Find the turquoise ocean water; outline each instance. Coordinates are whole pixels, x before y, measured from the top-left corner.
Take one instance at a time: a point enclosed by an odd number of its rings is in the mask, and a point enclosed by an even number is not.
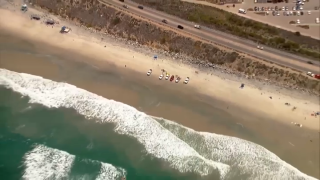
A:
[[[192,180],[203,179],[315,179],[304,174],[261,146],[241,139],[212,133],[198,132],[168,120],[156,117],[152,117],[128,105],[104,98],[66,83],[56,82],[36,76],[0,69],[0,171],[6,180],[23,179],[116,179],[151,180],[188,179]]]

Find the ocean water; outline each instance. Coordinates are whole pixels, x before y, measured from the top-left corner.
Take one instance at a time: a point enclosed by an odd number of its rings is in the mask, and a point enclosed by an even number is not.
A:
[[[0,172],[6,180],[17,179],[102,179],[112,179],[153,180],[160,179],[164,180],[175,179],[212,179],[239,180],[243,179],[262,180],[277,180],[281,179],[292,180],[316,179],[301,172],[261,146],[248,141],[233,137],[210,133],[198,132],[169,120],[158,117],[152,117],[128,105],[102,97],[66,83],[56,82],[36,76],[0,69]]]

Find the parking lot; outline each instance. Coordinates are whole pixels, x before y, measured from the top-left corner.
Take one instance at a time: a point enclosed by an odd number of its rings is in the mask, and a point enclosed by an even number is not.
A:
[[[320,38],[320,33],[319,15],[320,17],[319,8],[319,1],[310,0],[310,2],[306,2],[301,1],[300,3],[292,0],[287,3],[254,3],[254,0],[245,0],[245,2],[238,6],[247,10],[247,13],[244,15],[256,20],[265,22],[266,23],[281,28],[293,31],[298,31],[302,34],[306,35],[311,36],[318,39]]]
[[[312,38],[320,39],[320,25],[315,22],[316,18],[320,16],[319,10],[315,10],[315,7],[320,7],[320,2],[317,0],[309,0],[309,2],[303,2],[302,10],[297,10],[296,4],[296,0],[289,0],[288,3],[255,3],[255,0],[243,0],[244,2],[239,4],[235,4],[235,7],[232,7],[232,4],[227,4],[223,5],[213,4],[205,1],[191,0],[181,0],[186,1],[198,4],[201,4],[216,7],[242,16],[274,26],[291,31],[295,32],[299,32],[304,35],[314,37]],[[265,13],[260,13],[263,11],[255,12],[253,7],[260,7],[260,8],[264,7]],[[278,8],[278,12],[273,17],[273,12],[271,8],[275,9],[276,5]],[[239,8],[246,10],[246,14],[239,13]],[[302,28],[297,26],[299,25],[301,26],[308,25],[309,29]],[[267,15],[266,11],[268,11],[269,6],[270,8],[269,15]],[[287,17],[286,6],[288,10],[289,15]],[[291,22],[295,22],[296,24],[288,24]],[[298,16],[297,11],[300,11],[300,14]],[[252,9],[254,11],[248,11],[248,9]],[[293,7],[296,7],[296,10],[293,10]],[[284,6],[284,12],[282,9]],[[299,23],[297,24],[297,19]],[[289,12],[292,11],[292,14]],[[307,12],[310,11],[310,14]]]

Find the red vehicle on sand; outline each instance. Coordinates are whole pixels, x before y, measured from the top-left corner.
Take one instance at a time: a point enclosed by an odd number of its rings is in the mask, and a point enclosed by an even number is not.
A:
[[[174,79],[174,75],[173,74],[170,78],[171,83]]]

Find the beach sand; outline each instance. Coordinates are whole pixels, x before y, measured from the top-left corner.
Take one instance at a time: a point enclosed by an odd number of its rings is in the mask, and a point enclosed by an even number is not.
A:
[[[101,37],[89,32],[84,32],[76,27],[66,23],[73,31],[69,34],[59,34],[60,27],[48,27],[37,21],[31,21],[28,16],[18,12],[11,12],[7,10],[0,10],[1,22],[0,26],[1,36],[0,43],[1,56],[0,67],[15,71],[38,75],[58,81],[64,81],[108,98],[123,102],[151,115],[163,117],[177,122],[197,130],[239,137],[260,144],[276,154],[284,160],[306,173],[319,178],[319,124],[319,118],[310,115],[315,111],[319,110],[319,103],[317,98],[303,95],[290,96],[276,91],[273,87],[265,87],[261,90],[247,84],[243,90],[239,88],[242,81],[237,82],[205,73],[194,74],[197,70],[182,64],[175,63],[162,57],[155,61],[152,57],[112,42],[107,40],[101,41]],[[189,85],[177,84],[157,80],[161,69],[165,69],[170,73],[179,75],[183,79],[188,76],[191,78]],[[54,59],[49,61],[43,53],[53,55]],[[147,78],[146,73],[150,67],[153,71],[152,75]],[[31,50],[43,55],[24,54]],[[291,122],[303,124],[302,128],[292,125]],[[11,16],[10,21],[6,21],[1,18]],[[292,103],[290,107],[283,105],[287,102]],[[297,107],[296,111],[292,111],[293,106]]]

